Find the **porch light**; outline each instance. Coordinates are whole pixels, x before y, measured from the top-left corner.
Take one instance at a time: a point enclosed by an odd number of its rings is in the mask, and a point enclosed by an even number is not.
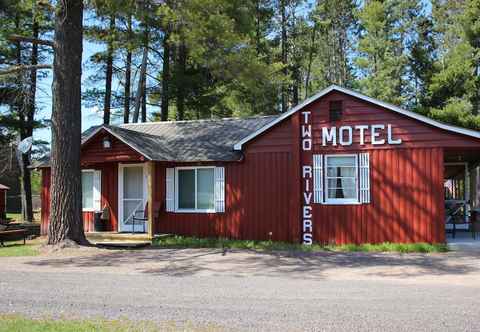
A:
[[[111,142],[109,137],[107,135],[105,138],[104,136],[103,143],[103,147],[106,149],[110,149],[111,147]]]

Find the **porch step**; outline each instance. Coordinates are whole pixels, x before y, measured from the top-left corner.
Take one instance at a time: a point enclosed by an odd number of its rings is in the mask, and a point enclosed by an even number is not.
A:
[[[107,232],[89,232],[85,234],[89,241],[93,243],[106,242],[151,242],[149,235],[145,233],[129,233]]]
[[[115,241],[113,242],[97,242],[96,245],[101,247],[108,248],[131,249],[134,249],[146,247],[151,245],[151,241],[141,242],[120,241]]]
[[[120,243],[130,244],[141,243],[147,243],[151,244],[152,240],[147,233],[129,233],[107,232],[87,232],[86,236],[89,241],[94,244]],[[173,236],[172,234],[157,234],[152,238],[156,239],[159,238],[163,238]]]

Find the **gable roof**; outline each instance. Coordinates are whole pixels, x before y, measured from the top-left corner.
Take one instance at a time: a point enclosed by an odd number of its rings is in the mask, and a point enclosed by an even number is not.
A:
[[[233,149],[234,144],[245,137],[275,120],[278,116],[263,116],[259,117],[214,119],[204,120],[180,121],[152,122],[123,124],[116,126],[96,126],[85,131],[82,135],[82,146],[103,129],[142,155],[149,160],[162,161],[196,162],[205,161],[232,161],[241,159],[241,154]]]
[[[233,150],[234,144],[245,137],[275,120],[278,116],[260,116],[247,118],[232,118],[201,120],[153,122],[123,124],[116,126],[109,126],[103,125],[90,127],[82,133],[81,144],[86,144],[99,133],[104,130],[149,160],[160,161],[194,162],[213,161],[234,161],[242,159],[241,153]],[[31,168],[49,167],[49,156],[32,163]]]
[[[334,85],[332,85],[327,88],[310,97],[287,112],[282,114],[273,121],[267,124],[261,128],[242,139],[234,145],[234,150],[241,151],[243,145],[269,129],[288,117],[331,92],[337,91],[345,94],[379,106],[392,111],[444,130],[476,138],[480,138],[480,132],[456,126],[443,123],[432,119],[417,113],[412,112],[393,105],[362,94],[349,89]]]

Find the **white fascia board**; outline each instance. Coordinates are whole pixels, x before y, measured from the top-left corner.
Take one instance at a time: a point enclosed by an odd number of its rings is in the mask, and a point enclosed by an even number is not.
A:
[[[243,139],[234,145],[234,150],[242,151],[242,146],[246,143],[296,112],[332,91],[338,91],[390,110],[409,117],[438,128],[476,138],[480,138],[480,132],[452,125],[449,125],[432,119],[422,115],[398,107],[374,98],[369,97],[357,92],[336,85],[332,85],[327,88],[319,92],[306,100],[289,111],[283,114],[275,120],[266,125]]]

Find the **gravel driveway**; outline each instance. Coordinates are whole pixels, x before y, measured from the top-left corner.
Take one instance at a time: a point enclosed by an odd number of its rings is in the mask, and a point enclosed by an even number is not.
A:
[[[84,318],[99,317],[114,319],[123,317],[136,320],[151,320],[164,324],[213,330],[322,331],[354,330],[375,331],[428,331],[432,330],[457,331],[480,331],[480,252],[455,252],[444,254],[406,254],[322,253],[310,254],[264,253],[241,251],[223,253],[213,249],[195,249],[183,250],[163,249],[131,251],[118,250],[112,251],[89,248],[32,257],[0,258],[0,313],[20,313],[35,317],[47,315]]]

